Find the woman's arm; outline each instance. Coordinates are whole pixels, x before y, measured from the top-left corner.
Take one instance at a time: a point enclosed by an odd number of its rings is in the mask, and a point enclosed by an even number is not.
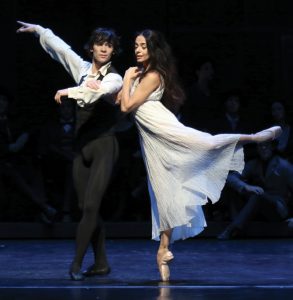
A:
[[[123,85],[121,95],[121,101],[120,103],[121,111],[127,113],[132,111],[145,102],[149,95],[160,86],[160,75],[156,72],[148,72],[139,83],[136,88],[133,94],[130,96],[130,91],[134,80],[142,73],[137,67],[132,67],[127,70],[124,77],[123,81]]]

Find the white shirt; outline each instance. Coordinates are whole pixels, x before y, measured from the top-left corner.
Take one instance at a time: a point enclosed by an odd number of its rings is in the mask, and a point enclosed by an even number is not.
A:
[[[86,75],[83,81],[79,86],[68,89],[68,97],[71,98],[76,99],[79,106],[83,106],[87,103],[91,103],[97,101],[101,96],[109,94],[115,94],[121,89],[123,81],[121,75],[114,73],[110,73],[106,75],[107,70],[111,65],[111,61],[105,65],[95,74],[92,73],[92,63],[84,60],[72,50],[70,46],[57,36],[49,29],[46,29],[39,25],[36,28],[36,33],[40,39],[40,43],[44,50],[55,60],[61,63],[66,70],[78,85],[83,76]],[[99,89],[95,90],[85,86],[86,81],[92,79],[97,79],[101,74],[104,75]]]

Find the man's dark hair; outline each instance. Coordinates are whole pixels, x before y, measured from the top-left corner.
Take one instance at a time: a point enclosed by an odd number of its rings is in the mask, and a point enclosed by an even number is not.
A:
[[[94,45],[102,43],[107,42],[113,45],[114,50],[112,55],[117,55],[121,52],[120,43],[120,38],[113,29],[107,28],[103,28],[99,27],[92,31],[92,33],[87,43],[85,44],[84,48],[89,56],[92,58],[92,53],[91,51]]]

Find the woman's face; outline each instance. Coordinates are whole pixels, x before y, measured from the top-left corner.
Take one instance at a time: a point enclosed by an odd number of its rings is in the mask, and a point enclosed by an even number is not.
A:
[[[142,64],[145,66],[148,64],[150,56],[149,55],[146,40],[144,36],[140,35],[136,37],[135,42],[135,54],[137,62]]]
[[[285,110],[283,104],[279,102],[274,102],[271,107],[271,112],[272,116],[276,121],[283,120],[285,117]]]

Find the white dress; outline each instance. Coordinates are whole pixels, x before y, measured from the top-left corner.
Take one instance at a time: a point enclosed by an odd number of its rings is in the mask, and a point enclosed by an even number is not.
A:
[[[148,184],[151,202],[152,220],[152,239],[159,240],[161,231],[173,228],[171,242],[197,235],[205,228],[206,222],[201,205],[207,204],[208,198],[214,203],[219,199],[227,177],[229,170],[242,172],[244,165],[243,148],[237,144],[240,134],[225,134],[213,135],[184,126],[161,102],[164,89],[161,84],[148,98],[145,102],[134,111],[135,122],[139,132],[141,148],[148,176]],[[139,81],[136,78],[130,91],[133,93]]]

